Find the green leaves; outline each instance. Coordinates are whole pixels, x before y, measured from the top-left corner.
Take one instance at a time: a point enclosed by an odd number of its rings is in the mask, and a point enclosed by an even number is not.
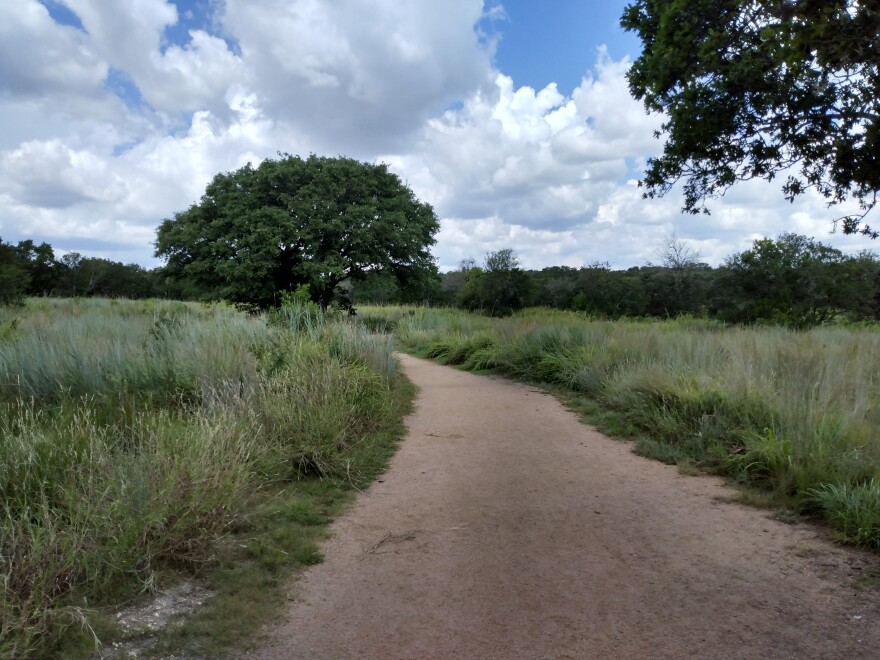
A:
[[[314,300],[324,306],[342,300],[338,285],[350,280],[359,280],[371,273],[387,272],[403,285],[415,279],[436,277],[436,267],[428,249],[440,225],[430,205],[418,201],[410,190],[384,164],[374,165],[343,158],[281,156],[278,160],[266,160],[257,168],[248,165],[235,172],[216,175],[199,204],[164,221],[158,230],[156,255],[167,259],[167,272],[174,278],[195,283],[206,298],[224,298],[261,308],[278,304],[277,293],[308,285]]]
[[[837,250],[807,237],[789,233],[774,239],[767,238],[756,240],[751,249],[729,258],[722,277],[725,284],[726,294],[731,297],[722,313],[726,320],[744,322],[766,321],[783,324],[796,329],[806,329],[829,320],[846,310],[859,307],[861,298],[867,293],[856,274],[857,264]]]
[[[475,266],[467,267],[464,285],[458,295],[458,304],[470,310],[484,310],[492,316],[507,316],[524,307],[530,284],[529,276],[519,268],[519,260],[515,252],[509,248],[486,254],[485,267],[481,269]]]
[[[750,178],[772,179],[779,172],[792,172],[782,189],[790,199],[812,187],[834,205],[853,196],[865,213],[874,206],[880,183],[880,161],[876,156],[880,147],[880,57],[875,36],[880,32],[880,12],[857,0],[826,2],[786,2],[782,0],[636,0],[625,9],[620,25],[638,34],[645,48],[628,74],[632,95],[643,101],[649,111],[665,113],[669,119],[661,130],[666,139],[662,156],[651,160],[643,181],[647,198],[665,194],[677,180],[684,178],[684,212],[706,212],[705,200],[722,195],[733,183]],[[858,231],[862,215],[851,216],[842,224],[846,232]],[[860,230],[873,235],[867,226]]]

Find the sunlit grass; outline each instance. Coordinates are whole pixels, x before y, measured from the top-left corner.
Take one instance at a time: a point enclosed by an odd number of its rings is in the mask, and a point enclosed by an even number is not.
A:
[[[216,541],[239,530],[261,528],[249,520],[257,494],[308,478],[322,479],[339,490],[362,486],[380,470],[393,444],[390,438],[375,439],[401,417],[396,364],[389,338],[372,336],[358,326],[292,310],[272,317],[244,315],[229,307],[162,302],[31,300],[24,307],[0,309],[0,493],[0,657],[41,657],[54,652],[69,626],[86,629],[93,613],[159,587],[167,574],[202,573],[221,559]],[[316,553],[313,539],[302,541],[305,554],[292,553],[288,565],[302,564]]]

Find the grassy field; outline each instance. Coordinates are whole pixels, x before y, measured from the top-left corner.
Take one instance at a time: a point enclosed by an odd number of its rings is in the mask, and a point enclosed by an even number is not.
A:
[[[326,524],[353,492],[369,483],[385,467],[412,392],[399,376],[390,341],[341,320],[329,322],[314,308],[292,306],[268,316],[247,316],[228,307],[152,301],[38,299],[19,307],[0,308],[0,617],[0,658],[21,658],[94,653],[97,644],[121,637],[112,615],[116,608],[193,575],[210,588],[214,596],[191,620],[161,641],[168,648],[184,648],[212,656],[265,623],[269,603],[282,601],[284,578],[295,568],[321,560],[316,546]]]
[[[565,393],[570,403],[607,433],[637,439],[637,450],[644,455],[721,474],[751,488],[752,498],[826,519],[841,541],[880,549],[880,332],[875,328],[824,327],[803,333],[774,327],[754,328],[725,327],[709,320],[682,319],[675,321],[597,321],[578,314],[531,309],[507,319],[494,320],[453,310],[402,308],[361,308],[369,327],[392,329],[403,346],[417,354],[474,370],[494,370],[520,379],[552,385]]]

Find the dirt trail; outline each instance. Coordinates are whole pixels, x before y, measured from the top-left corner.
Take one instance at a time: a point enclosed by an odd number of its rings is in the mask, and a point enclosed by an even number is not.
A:
[[[358,659],[501,658],[880,658],[880,608],[875,591],[857,588],[860,577],[880,570],[877,556],[833,546],[815,528],[772,521],[764,512],[716,500],[732,493],[715,478],[681,476],[675,468],[635,456],[627,444],[613,441],[581,424],[552,397],[502,379],[477,376],[404,356],[405,373],[421,388],[415,413],[408,420],[409,434],[381,482],[362,494],[349,514],[335,523],[323,564],[312,567],[293,588],[285,625],[271,632],[269,646],[253,653],[253,658]]]

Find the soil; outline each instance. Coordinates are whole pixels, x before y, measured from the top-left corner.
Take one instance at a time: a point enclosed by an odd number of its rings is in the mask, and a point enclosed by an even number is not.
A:
[[[171,628],[181,623],[183,619],[203,604],[212,594],[207,588],[193,582],[186,581],[156,594],[146,602],[128,607],[118,612],[115,618],[127,640],[113,643],[100,649],[96,656],[102,660],[111,660],[153,657],[152,649],[160,636]],[[173,660],[179,656],[165,655],[162,660]]]
[[[293,586],[284,624],[268,632],[268,642],[249,657],[270,659],[635,658],[880,658],[880,556],[834,545],[823,528],[774,520],[766,512],[726,501],[735,493],[718,478],[680,475],[678,469],[636,456],[628,443],[611,440],[583,424],[550,395],[499,378],[478,376],[410,357],[402,357],[405,371],[420,389],[415,411],[408,419],[408,433],[386,474],[358,499],[351,512],[334,523],[323,563],[309,569]]]

